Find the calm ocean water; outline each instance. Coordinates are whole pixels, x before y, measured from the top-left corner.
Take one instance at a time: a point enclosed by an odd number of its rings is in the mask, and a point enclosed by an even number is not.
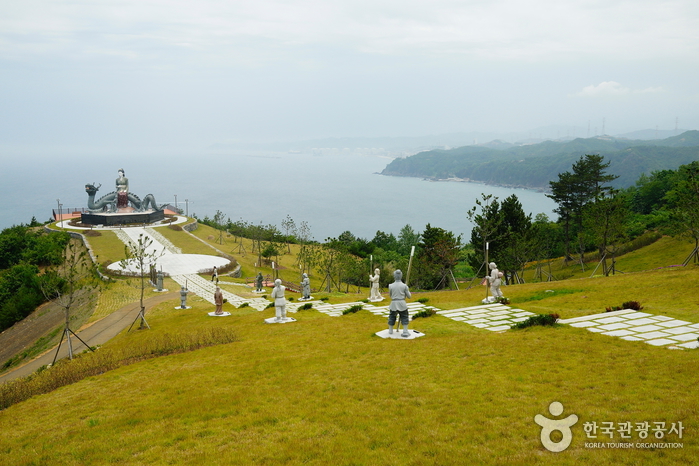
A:
[[[338,235],[347,229],[358,236],[372,239],[378,229],[396,234],[408,223],[421,232],[427,223],[468,236],[472,226],[465,215],[482,193],[492,194],[502,200],[515,193],[526,211],[535,214],[542,212],[553,218],[554,203],[543,194],[529,190],[505,188],[474,183],[430,182],[415,178],[390,177],[377,175],[391,160],[385,158],[364,156],[317,156],[302,154],[211,155],[204,154],[180,158],[120,156],[86,158],[82,157],[18,158],[3,162],[5,181],[0,188],[0,228],[30,221],[33,215],[40,221],[48,220],[59,199],[64,208],[87,207],[87,199],[83,185],[94,182],[103,185],[98,195],[113,191],[118,168],[124,168],[130,184],[130,190],[141,197],[151,192],[159,203],[175,203],[175,194],[181,208],[185,208],[185,199],[189,200],[189,214],[213,216],[218,209],[234,221],[241,218],[252,223],[275,224],[281,228],[281,222],[289,214],[296,222],[307,221],[316,240]]]

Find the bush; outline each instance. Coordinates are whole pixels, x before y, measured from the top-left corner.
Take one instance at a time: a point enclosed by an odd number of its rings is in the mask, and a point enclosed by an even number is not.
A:
[[[358,312],[358,311],[363,309],[363,306],[361,305],[355,305],[343,311],[343,315],[354,313]]]
[[[305,304],[299,307],[298,310],[308,310],[312,308],[312,303],[305,303]]]
[[[622,304],[622,309],[630,309],[634,310],[639,311],[643,309],[643,306],[637,301],[628,301],[623,303]]]
[[[606,312],[612,312],[620,310],[630,309],[632,310],[639,311],[643,309],[643,306],[637,301],[626,301],[620,306],[611,306],[605,308]]]
[[[533,326],[555,326],[560,316],[554,313],[553,314],[544,314],[532,316],[526,320],[515,324],[511,326],[511,329],[521,329]]]
[[[181,231],[183,230],[181,226],[182,225],[176,224],[171,224],[167,227],[175,231]]]
[[[418,299],[417,298],[417,302],[422,303],[423,303],[423,304],[428,302],[430,298],[422,297]]]
[[[248,307],[250,306],[248,302],[246,302],[242,303],[239,307],[239,308],[243,308]]]
[[[329,297],[324,297],[320,298],[320,301],[327,302],[329,299]]]
[[[265,309],[274,308],[275,306],[273,302],[272,302],[268,304]]]
[[[417,318],[425,318],[430,317],[436,314],[437,311],[433,309],[425,309],[418,312],[413,315],[412,320],[414,320]]]

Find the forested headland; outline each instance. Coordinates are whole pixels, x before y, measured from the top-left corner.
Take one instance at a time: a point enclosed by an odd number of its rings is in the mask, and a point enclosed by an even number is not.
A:
[[[677,136],[661,140],[645,141],[620,139],[604,136],[584,139],[580,138],[567,142],[548,141],[538,144],[516,146],[504,143],[494,143],[478,146],[468,146],[447,150],[434,150],[422,152],[406,158],[394,159],[381,173],[385,175],[419,177],[433,180],[443,180],[454,178],[490,184],[548,190],[550,181],[566,170],[580,157],[586,154],[602,155],[609,164],[609,172],[619,175],[610,185],[615,188],[626,188],[633,185],[643,173],[648,175],[654,171],[672,169],[699,159],[699,131],[688,131]]]

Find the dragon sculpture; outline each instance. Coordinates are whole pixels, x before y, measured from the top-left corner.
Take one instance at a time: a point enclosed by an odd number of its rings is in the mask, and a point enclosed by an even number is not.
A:
[[[88,195],[88,209],[90,213],[113,212],[117,212],[117,192],[111,192],[95,200],[95,196],[102,184],[96,186],[93,184],[85,184],[85,189]],[[142,201],[137,195],[129,192],[128,199],[135,211],[142,212],[150,209],[158,211],[163,210],[166,204],[159,207],[157,205],[154,196],[151,194],[146,195]]]

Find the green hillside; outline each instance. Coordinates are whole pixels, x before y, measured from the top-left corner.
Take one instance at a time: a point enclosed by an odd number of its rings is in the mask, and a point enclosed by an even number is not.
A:
[[[13,465],[134,464],[240,465],[257,464],[367,465],[380,464],[633,464],[656,465],[693,464],[699,441],[695,388],[699,381],[699,350],[674,351],[565,326],[492,333],[438,315],[410,323],[427,336],[411,341],[384,340],[372,335],[385,327],[385,320],[366,311],[333,318],[312,309],[296,313],[297,324],[264,325],[273,310],[261,312],[224,305],[234,315],[225,319],[207,317],[212,306],[198,297],[191,297],[192,310],[172,310],[177,302],[167,302],[147,311],[152,330],[123,333],[84,359],[140,346],[142,341],[163,339],[166,335],[185,335],[217,328],[236,333],[236,342],[141,361],[91,377],[0,411],[0,463]],[[636,299],[651,313],[699,323],[699,300],[687,291],[699,278],[699,266],[661,268],[687,255],[687,244],[666,238],[618,260],[626,273],[608,277],[581,278],[504,287],[512,306],[540,313],[558,313],[564,318],[603,312],[605,307]],[[683,422],[685,436],[669,435],[663,441],[682,443],[682,448],[587,449],[586,442],[620,441],[618,437],[587,440],[581,424],[589,422]],[[560,454],[543,449],[534,415],[545,415],[554,400],[579,417],[571,446]],[[483,297],[483,286],[461,291],[415,293],[411,302],[423,297],[442,310],[477,305]],[[183,249],[200,247],[183,232],[166,232]],[[365,297],[365,293],[333,294],[329,302],[347,302]],[[203,228],[200,238],[213,245],[216,239]],[[118,293],[118,287],[104,289],[105,294]],[[634,433],[633,443],[642,442]]]
[[[403,159],[394,159],[381,173],[385,175],[421,177],[433,179],[459,178],[492,184],[508,185],[535,188],[547,188],[549,181],[555,179],[558,174],[568,169],[574,161],[584,154],[601,154],[611,163],[609,172],[620,176],[613,184],[617,189],[632,186],[642,173],[648,174],[655,170],[672,169],[699,159],[699,131],[688,131],[679,136],[655,141],[635,141],[602,137],[598,138],[578,139],[564,143],[549,141],[538,144],[513,147],[501,150],[477,146],[469,146],[448,150],[425,151]]]

